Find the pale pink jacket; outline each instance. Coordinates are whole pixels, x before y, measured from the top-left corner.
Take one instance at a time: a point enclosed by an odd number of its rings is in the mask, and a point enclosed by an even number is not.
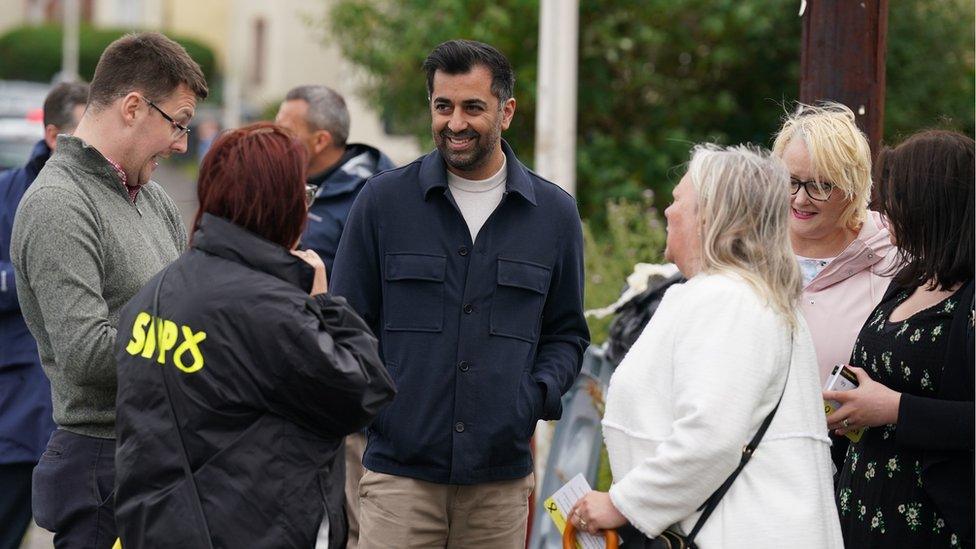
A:
[[[857,237],[847,248],[824,268],[803,290],[801,308],[813,339],[822,383],[836,363],[849,363],[855,341],[866,319],[884,295],[890,281],[889,267],[898,257],[897,249],[890,243],[888,230],[882,216],[878,212],[870,211]]]

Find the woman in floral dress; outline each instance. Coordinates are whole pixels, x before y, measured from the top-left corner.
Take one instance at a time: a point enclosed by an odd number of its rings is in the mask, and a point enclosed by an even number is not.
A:
[[[823,397],[840,401],[844,405],[828,417],[828,425],[840,434],[857,427],[867,427],[860,441],[851,445],[838,477],[837,502],[846,546],[853,548],[886,547],[898,548],[973,547],[974,484],[973,471],[974,425],[973,284],[974,262],[974,141],[961,134],[944,131],[928,131],[915,135],[897,148],[883,151],[879,161],[878,180],[882,210],[889,219],[893,237],[907,261],[858,335],[850,362],[859,381],[859,388],[845,393],[827,392]]]

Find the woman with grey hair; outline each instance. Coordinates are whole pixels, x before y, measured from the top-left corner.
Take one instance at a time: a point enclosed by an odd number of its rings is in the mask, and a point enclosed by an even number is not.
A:
[[[832,501],[833,486],[816,359],[809,333],[797,307],[802,281],[788,238],[789,176],[781,162],[756,148],[696,146],[687,172],[674,191],[674,201],[665,213],[668,224],[666,257],[677,265],[689,282],[669,289],[658,310],[613,375],[608,392],[603,427],[614,480],[609,493],[590,492],[570,511],[569,520],[580,530],[590,531],[622,527],[621,536],[657,536],[667,529],[693,535],[698,547],[762,547],[823,548],[842,547],[837,511]]]

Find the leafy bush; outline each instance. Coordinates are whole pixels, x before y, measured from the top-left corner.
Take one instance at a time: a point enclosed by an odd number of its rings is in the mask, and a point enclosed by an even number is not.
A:
[[[62,27],[58,25],[17,27],[0,36],[0,79],[50,82],[61,69],[62,39]],[[79,32],[79,75],[90,82],[101,53],[109,44],[130,31],[119,29],[107,29],[82,26]],[[216,76],[216,58],[212,49],[197,40],[169,35],[172,39],[181,44],[200,66],[207,80],[211,81]]]
[[[663,256],[666,235],[663,222],[653,203],[653,195],[648,191],[638,201],[612,200],[606,204],[607,216],[607,230],[601,235],[596,237],[589,221],[584,223],[585,271],[585,309],[602,308],[616,301],[622,292],[626,277],[631,274],[636,263],[660,263],[664,261]],[[587,321],[591,332],[591,340],[595,345],[605,341],[612,317],[601,319],[589,317]]]

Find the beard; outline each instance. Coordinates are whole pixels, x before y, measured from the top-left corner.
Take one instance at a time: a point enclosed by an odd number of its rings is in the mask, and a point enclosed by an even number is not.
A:
[[[501,125],[499,121],[487,135],[483,135],[470,128],[464,131],[455,133],[446,128],[434,134],[435,145],[449,167],[462,172],[474,171],[487,163],[500,139]],[[474,142],[472,147],[468,150],[462,151],[455,151],[450,148],[449,138],[462,139],[472,138]]]

